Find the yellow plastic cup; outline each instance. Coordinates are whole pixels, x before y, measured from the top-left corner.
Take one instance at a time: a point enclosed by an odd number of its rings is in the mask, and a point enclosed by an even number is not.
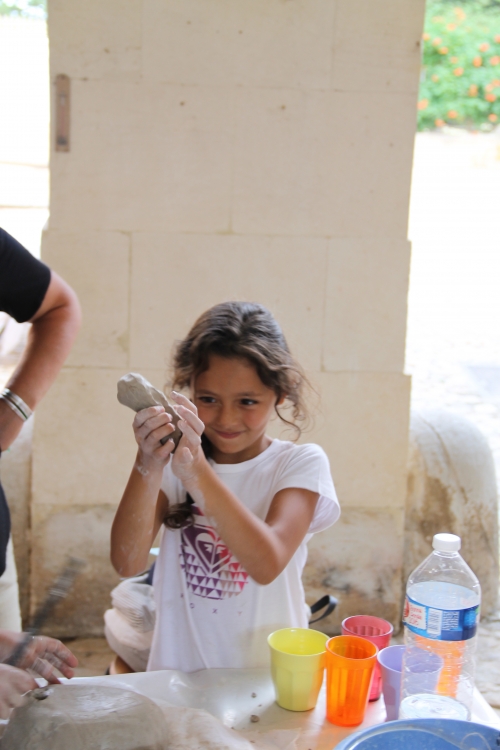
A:
[[[271,654],[271,672],[276,694],[276,702],[283,708],[293,711],[306,711],[315,707],[324,676],[326,643],[330,637],[316,630],[301,628],[285,628],[272,633],[268,638]]]

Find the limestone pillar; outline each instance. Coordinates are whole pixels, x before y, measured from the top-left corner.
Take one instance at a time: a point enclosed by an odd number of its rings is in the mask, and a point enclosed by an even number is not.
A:
[[[108,529],[135,455],[129,412],[116,402],[115,383],[127,370],[138,371],[161,388],[172,344],[209,305],[228,299],[256,300],[268,306],[282,325],[291,346],[321,394],[321,410],[314,430],[303,438],[321,443],[328,453],[343,510],[338,526],[313,540],[306,580],[309,600],[328,591],[341,597],[339,612],[324,627],[335,630],[341,616],[367,610],[398,620],[400,605],[410,379],[403,373],[409,260],[407,225],[424,0],[126,0],[49,0],[51,78],[63,73],[71,79],[70,152],[55,152],[52,136],[50,224],[43,241],[43,258],[73,284],[83,304],[83,331],[61,376],[37,413],[33,474],[34,588],[37,599],[69,550],[85,556],[90,564],[77,585],[76,598],[49,627],[62,634],[99,632],[114,577],[108,561]]]

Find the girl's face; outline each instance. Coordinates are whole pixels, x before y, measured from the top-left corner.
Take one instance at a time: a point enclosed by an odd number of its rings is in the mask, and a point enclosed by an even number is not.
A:
[[[205,434],[213,447],[212,457],[216,463],[238,463],[255,457],[268,447],[271,440],[265,433],[269,421],[274,412],[276,394],[262,383],[253,364],[243,358],[225,358],[214,355],[209,358],[209,367],[196,378],[193,390],[193,400],[198,409],[199,416],[205,425]]]

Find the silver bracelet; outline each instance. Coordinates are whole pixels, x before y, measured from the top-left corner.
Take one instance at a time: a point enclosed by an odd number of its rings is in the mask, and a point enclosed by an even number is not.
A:
[[[33,412],[24,401],[22,398],[7,388],[6,388],[1,392],[0,397],[7,402],[10,407],[23,421],[27,421],[32,416]]]

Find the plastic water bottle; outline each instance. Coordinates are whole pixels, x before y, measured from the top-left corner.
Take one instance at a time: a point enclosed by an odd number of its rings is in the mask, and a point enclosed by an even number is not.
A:
[[[433,539],[433,551],[413,572],[408,580],[404,613],[405,649],[403,660],[400,712],[399,718],[443,718],[470,719],[474,684],[474,663],[481,596],[479,581],[459,553],[461,542],[460,537],[450,534],[436,534]]]

